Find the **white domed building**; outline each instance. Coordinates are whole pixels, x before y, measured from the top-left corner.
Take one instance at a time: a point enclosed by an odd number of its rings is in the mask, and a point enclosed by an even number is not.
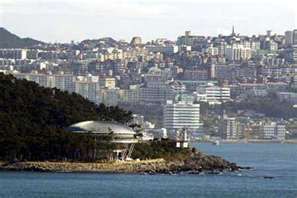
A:
[[[84,121],[82,122],[76,123],[67,128],[67,130],[73,133],[86,134],[94,137],[96,142],[101,141],[99,142],[109,141],[109,143],[113,143],[117,147],[113,151],[113,155],[112,159],[116,159],[125,160],[129,159],[133,151],[135,143],[138,143],[137,135],[135,131],[131,128],[121,124],[113,122],[99,121]],[[108,138],[106,141],[106,136]]]

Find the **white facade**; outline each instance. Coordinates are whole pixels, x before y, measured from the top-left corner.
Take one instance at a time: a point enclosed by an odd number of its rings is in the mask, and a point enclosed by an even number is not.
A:
[[[27,49],[0,49],[0,58],[9,59],[23,60],[27,59]]]
[[[51,80],[53,80],[53,82],[49,82],[49,87],[54,87],[61,90],[70,92],[70,93],[75,91],[74,78],[75,77],[71,74],[56,74],[58,75],[53,75]],[[50,75],[49,78],[50,80]]]
[[[198,94],[197,95],[197,99],[200,101],[208,102],[210,104],[221,104],[222,102],[226,102],[231,100],[230,92],[230,88],[228,87],[210,86],[206,87],[198,87],[197,90]]]
[[[187,102],[182,101],[175,103],[172,101],[167,101],[166,105],[164,105],[163,114],[163,127],[172,132],[176,132],[179,129],[187,129],[191,131],[197,130],[200,126],[200,104],[195,104]]]
[[[173,54],[178,52],[178,46],[174,45],[152,45],[150,46],[146,46],[146,49],[150,52],[156,53],[158,52],[168,54]]]
[[[269,123],[264,123],[261,127],[261,132],[262,134],[264,139],[273,139],[284,140],[286,132],[285,125],[276,123],[277,122],[273,122]]]
[[[231,61],[249,60],[251,57],[251,48],[243,46],[244,45],[227,45],[225,49],[225,55],[228,60]]]
[[[219,55],[219,51],[220,51],[218,47],[215,47],[211,46],[207,48],[203,51],[213,56]]]
[[[75,82],[75,92],[83,96],[83,97],[88,99],[93,102],[97,104],[99,103],[99,97],[100,85],[98,81],[99,80],[89,79],[85,77],[86,78],[78,78]]]

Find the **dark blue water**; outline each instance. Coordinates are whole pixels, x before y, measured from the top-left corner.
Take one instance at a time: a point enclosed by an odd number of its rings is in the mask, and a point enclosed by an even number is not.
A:
[[[177,197],[201,197],[222,198],[226,197],[243,198],[249,197],[254,198],[297,198],[297,145],[281,144],[227,144],[219,146],[215,146],[207,144],[199,144],[197,147],[206,153],[218,155],[242,165],[253,166],[255,170],[219,175],[136,175],[114,174],[95,174],[51,173],[17,172],[0,172],[0,198],[38,198],[42,197],[51,198],[55,197],[68,198],[84,197],[88,198],[107,197],[168,197],[172,198]],[[268,176],[274,177],[271,179],[264,178]]]

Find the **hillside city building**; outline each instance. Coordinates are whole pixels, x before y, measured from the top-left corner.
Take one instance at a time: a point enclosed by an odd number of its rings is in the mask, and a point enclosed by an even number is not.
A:
[[[162,131],[161,128],[165,128],[168,133],[184,128],[190,131],[202,131],[227,139],[238,139],[243,138],[246,129],[253,130],[245,137],[284,139],[285,135],[278,135],[278,131],[273,135],[262,135],[270,133],[259,130],[261,124],[254,123],[283,122],[282,118],[272,118],[257,112],[242,111],[235,112],[227,118],[219,121],[216,108],[221,105],[235,104],[255,98],[272,97],[277,100],[292,105],[296,105],[297,71],[297,29],[285,31],[283,35],[276,34],[269,30],[266,33],[252,36],[247,36],[236,33],[234,26],[229,35],[206,36],[196,35],[188,30],[174,41],[164,38],[158,38],[147,43],[139,36],[133,37],[130,42],[122,40],[117,41],[109,37],[62,44],[58,43],[45,43],[30,47],[22,48],[0,48],[0,72],[13,75],[17,78],[36,82],[40,86],[59,89],[70,93],[74,92],[97,104],[103,103],[109,106],[119,106],[131,109],[138,108],[141,114],[150,114],[157,112],[154,116],[146,115],[156,123],[155,131]],[[214,119],[214,126],[205,124],[209,120]],[[200,108],[206,105],[206,109],[201,116]],[[182,100],[176,100],[177,96],[182,96]],[[236,132],[236,122],[240,126]],[[243,119],[232,119],[243,116]]]

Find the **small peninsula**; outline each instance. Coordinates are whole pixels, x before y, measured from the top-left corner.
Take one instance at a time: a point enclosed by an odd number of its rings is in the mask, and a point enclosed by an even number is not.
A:
[[[10,75],[0,74],[0,87],[2,91],[0,97],[0,170],[19,170],[38,171],[61,172],[95,172],[118,173],[175,173],[184,172],[197,173],[205,171],[209,172],[224,171],[235,171],[244,168],[216,156],[210,156],[202,153],[193,148],[176,148],[174,140],[165,139],[137,143],[129,160],[111,160],[111,151],[122,149],[113,141],[115,133],[111,131],[103,136],[96,137],[89,135],[77,133],[70,133],[66,128],[75,123],[88,120],[94,120],[114,122],[124,125],[128,123],[132,117],[132,113],[116,107],[95,104],[74,93],[70,94],[56,89],[44,88],[39,86],[33,82],[29,82],[25,80],[19,80]]]

